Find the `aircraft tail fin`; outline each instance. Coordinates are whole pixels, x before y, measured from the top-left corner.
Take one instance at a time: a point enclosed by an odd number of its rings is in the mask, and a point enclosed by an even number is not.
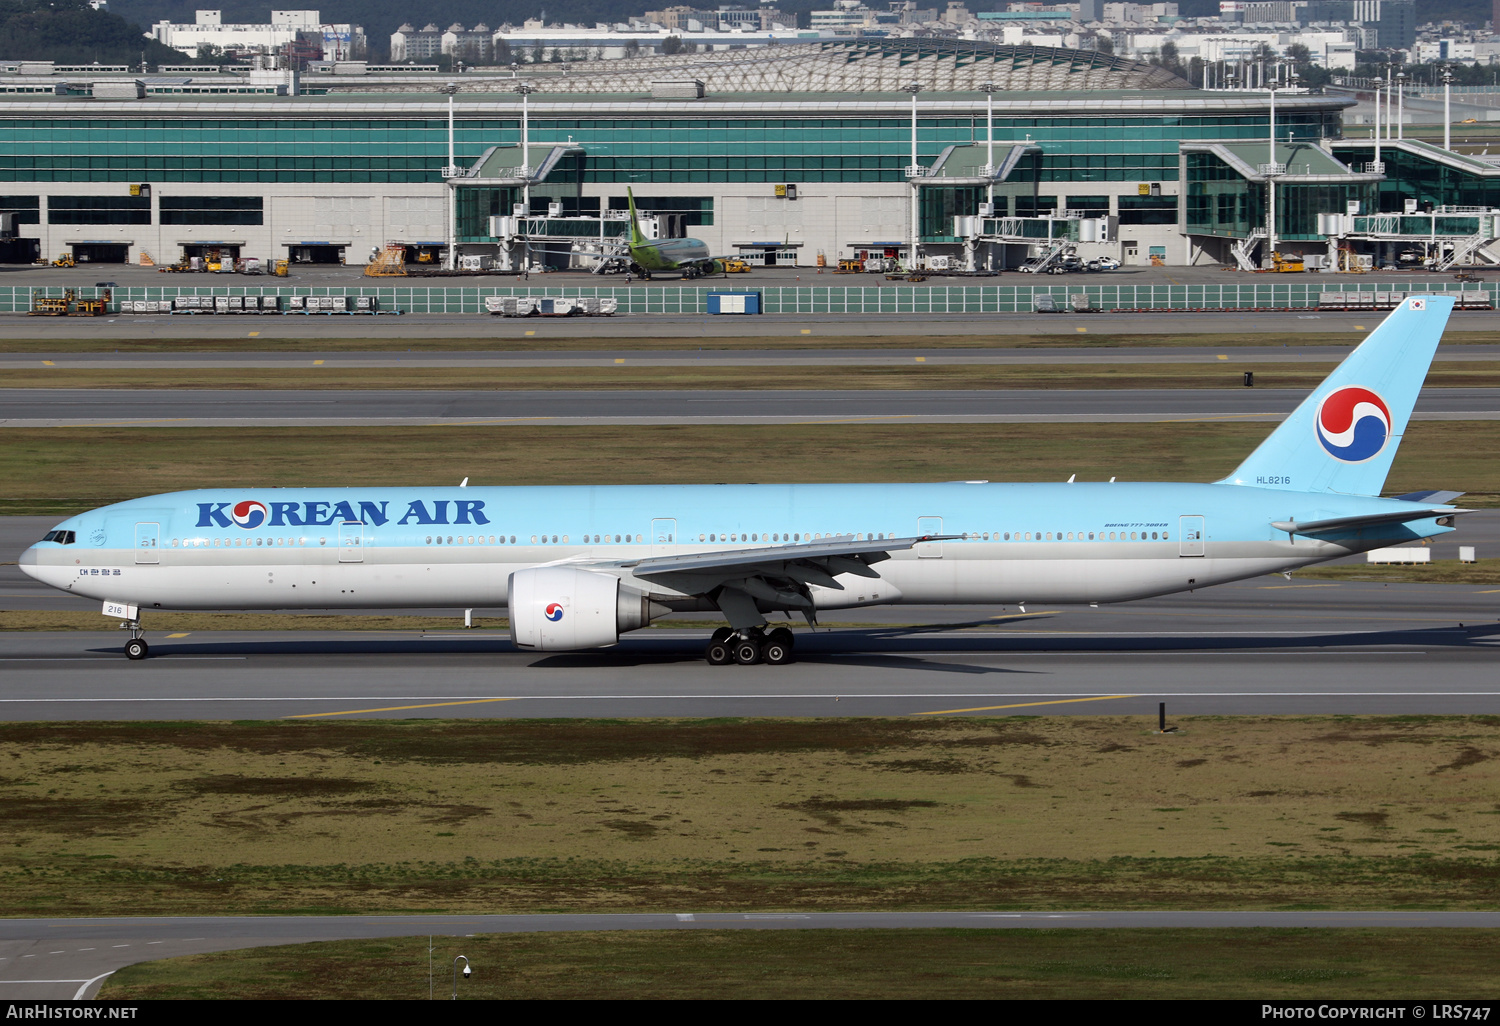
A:
[[[1379,496],[1455,301],[1450,296],[1414,296],[1397,307],[1223,483],[1311,492],[1321,491]]]
[[[641,231],[638,222],[638,216],[633,196],[633,189],[627,187],[627,193],[630,223],[629,227],[629,246],[636,247],[642,245],[647,241]]]

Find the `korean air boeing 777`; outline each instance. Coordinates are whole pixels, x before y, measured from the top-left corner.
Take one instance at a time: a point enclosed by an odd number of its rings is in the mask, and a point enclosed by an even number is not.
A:
[[[361,607],[508,607],[513,642],[523,650],[558,651],[611,646],[621,635],[674,611],[720,611],[729,625],[716,631],[705,653],[710,664],[790,661],[794,646],[790,629],[767,630],[766,613],[802,614],[810,624],[821,610],[893,603],[995,604],[1116,602],[1185,591],[1301,566],[1452,531],[1455,491],[1379,497],[1454,301],[1449,297],[1407,298],[1231,475],[1215,483],[861,484],[278,489],[274,487],[177,492],[111,505],[67,519],[19,558],[25,573],[60,590],[100,601],[130,632],[126,656],[147,656],[140,615],[143,610],[270,609]]]

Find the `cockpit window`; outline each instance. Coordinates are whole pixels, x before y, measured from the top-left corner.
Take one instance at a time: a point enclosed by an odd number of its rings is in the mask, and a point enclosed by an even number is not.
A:
[[[74,544],[76,540],[76,533],[73,531],[56,530],[48,532],[42,540],[67,545]]]

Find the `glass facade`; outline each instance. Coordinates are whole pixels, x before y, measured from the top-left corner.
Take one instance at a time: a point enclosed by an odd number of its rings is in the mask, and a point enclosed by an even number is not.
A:
[[[1240,239],[1266,225],[1266,186],[1262,183],[1249,181],[1213,154],[1192,152],[1185,155],[1188,175],[1186,186],[1187,233]],[[1350,200],[1369,205],[1375,198],[1375,185],[1371,183],[1307,183],[1287,182],[1276,185],[1276,230],[1279,237],[1286,240],[1321,241],[1326,237],[1317,232],[1317,214],[1345,211]],[[1125,205],[1123,197],[1121,203],[1122,215]]]
[[[1241,239],[1257,228],[1264,228],[1266,220],[1264,187],[1254,187],[1236,171],[1212,153],[1189,152],[1185,155],[1188,179],[1185,183],[1187,230],[1190,234],[1211,235]]]
[[[924,242],[955,242],[959,240],[953,234],[953,217],[958,216],[971,216],[979,214],[979,204],[985,201],[986,189],[982,187],[937,188],[928,187],[919,189],[920,236]]]
[[[16,224],[40,224],[40,207],[38,195],[20,195],[18,196],[0,196],[0,213],[14,213]]]
[[[111,196],[49,196],[48,201],[48,219],[51,224],[78,224],[82,225],[115,224],[146,225],[152,224],[151,197]]]
[[[264,221],[263,197],[211,197],[199,196],[177,197],[164,196],[159,199],[160,223],[164,225],[262,225]]]
[[[1168,196],[1122,196],[1118,200],[1119,222],[1123,225],[1171,225],[1176,223],[1178,206],[1177,198]]]
[[[640,210],[681,217],[684,225],[699,225],[710,226],[714,224],[714,198],[710,196],[696,197],[666,197],[653,196],[638,198],[637,206]],[[609,197],[609,209],[627,210],[628,196]]]
[[[14,116],[0,120],[0,180],[43,182],[434,182],[447,160],[446,117],[264,118],[111,118]],[[910,120],[890,117],[786,117],[751,118],[682,117],[532,118],[533,146],[578,144],[589,151],[586,158],[567,157],[558,173],[581,173],[583,182],[900,182],[910,157]],[[996,117],[995,132],[999,139],[1029,138],[1044,149],[1042,157],[1026,157],[1011,178],[1044,181],[1165,181],[1177,178],[1177,142],[1265,138],[1268,118],[1250,113],[1243,115],[1122,115],[1083,117]],[[454,130],[458,164],[471,164],[489,146],[517,146],[520,127],[516,116],[458,119]],[[930,165],[947,145],[983,142],[983,114],[918,119],[919,161]],[[1339,136],[1337,111],[1292,112],[1278,118],[1278,129],[1297,141]]]
[[[1420,155],[1391,147],[1382,147],[1381,158],[1386,167],[1386,181],[1380,183],[1376,207],[1363,207],[1363,213],[1402,213],[1406,199],[1416,199],[1419,204],[1454,205],[1500,208],[1500,177],[1483,177]],[[1374,149],[1372,144],[1367,148],[1351,146],[1338,149],[1339,159],[1358,164],[1374,161]]]

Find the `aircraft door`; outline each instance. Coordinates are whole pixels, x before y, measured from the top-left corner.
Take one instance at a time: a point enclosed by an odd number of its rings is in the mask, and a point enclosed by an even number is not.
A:
[[[675,555],[677,551],[675,517],[664,519],[653,519],[651,526],[651,557],[660,556]]]
[[[135,533],[136,542],[135,546],[136,552],[135,563],[140,564],[159,564],[159,549],[160,525],[156,523],[137,523]]]
[[[364,523],[359,521],[344,521],[339,524],[338,534],[339,556],[339,563],[363,563],[363,554],[364,544],[363,531]]]
[[[943,531],[943,517],[918,517],[917,536],[941,535]],[[915,547],[917,558],[943,558],[942,541],[918,543]]]
[[[1200,515],[1180,515],[1179,540],[1179,554],[1183,557],[1203,557],[1205,553],[1205,517]]]

